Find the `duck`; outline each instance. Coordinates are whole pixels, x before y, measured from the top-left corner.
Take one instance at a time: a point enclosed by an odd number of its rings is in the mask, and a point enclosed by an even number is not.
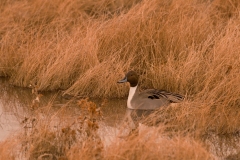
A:
[[[124,78],[118,81],[118,83],[122,83],[129,82],[130,86],[127,102],[127,108],[137,110],[155,110],[161,107],[170,105],[172,103],[178,103],[183,101],[184,100],[184,96],[181,95],[176,93],[169,92],[165,90],[150,89],[146,89],[146,90],[140,92],[139,88],[138,87],[139,78],[138,74],[134,71],[131,71],[127,72]]]

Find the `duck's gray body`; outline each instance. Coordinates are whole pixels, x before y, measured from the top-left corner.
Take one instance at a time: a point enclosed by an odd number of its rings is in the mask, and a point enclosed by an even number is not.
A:
[[[150,89],[145,90],[141,92],[139,91],[138,86],[138,76],[135,71],[132,71],[128,72],[123,80],[118,81],[118,83],[130,82],[130,88],[127,103],[127,107],[130,109],[149,110],[154,110],[160,107],[169,105],[171,103],[176,103],[181,102],[184,98],[184,97],[178,94],[173,93],[162,90]]]

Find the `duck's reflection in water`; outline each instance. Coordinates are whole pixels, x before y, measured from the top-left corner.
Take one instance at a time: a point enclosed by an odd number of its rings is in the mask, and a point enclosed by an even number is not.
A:
[[[130,125],[132,128],[132,129],[136,129],[137,128],[139,123],[141,123],[143,119],[144,119],[151,114],[154,113],[155,110],[135,110],[127,108],[126,111],[126,113],[124,119],[127,119],[125,120],[129,121]]]
[[[120,127],[118,137],[123,138],[124,138],[131,135],[131,133],[135,132],[137,129],[141,129],[138,127],[143,126],[141,127],[148,126],[143,122],[145,118],[147,118],[150,114],[154,113],[154,110],[136,110],[127,108],[123,119],[122,120],[121,124],[120,122]]]

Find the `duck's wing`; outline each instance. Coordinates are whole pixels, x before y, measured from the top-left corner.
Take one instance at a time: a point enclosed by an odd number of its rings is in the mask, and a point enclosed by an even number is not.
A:
[[[169,100],[170,103],[176,103],[180,102],[184,100],[184,96],[183,96],[179,94],[174,93],[165,91],[165,90],[164,90],[149,89],[145,90],[139,94],[145,95],[143,96],[150,99],[161,99],[163,98]]]

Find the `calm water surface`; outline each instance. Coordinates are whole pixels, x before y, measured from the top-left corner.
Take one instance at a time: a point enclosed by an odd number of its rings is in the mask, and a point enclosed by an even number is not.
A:
[[[31,108],[33,101],[36,97],[32,92],[30,88],[15,87],[9,84],[7,79],[0,79],[0,141],[5,140],[9,136],[10,136],[23,128],[24,126],[23,122],[26,117],[34,116]],[[107,100],[101,108],[104,118],[100,126],[105,126],[100,128],[100,134],[105,135],[107,134],[104,132],[115,132],[117,127],[121,122],[125,114],[126,110],[126,100],[117,99],[113,100]],[[40,93],[43,95],[40,99],[39,108],[47,106],[49,102],[52,104],[49,112],[53,115],[61,109],[65,104],[69,102],[69,100],[62,98],[59,93],[54,92],[50,93],[49,91],[45,93]],[[70,118],[75,118],[78,114],[77,102],[76,105],[71,105],[65,112],[64,110],[65,117]],[[104,100],[100,99],[90,99],[94,102],[100,107]],[[62,119],[59,119],[58,123],[61,123]]]

